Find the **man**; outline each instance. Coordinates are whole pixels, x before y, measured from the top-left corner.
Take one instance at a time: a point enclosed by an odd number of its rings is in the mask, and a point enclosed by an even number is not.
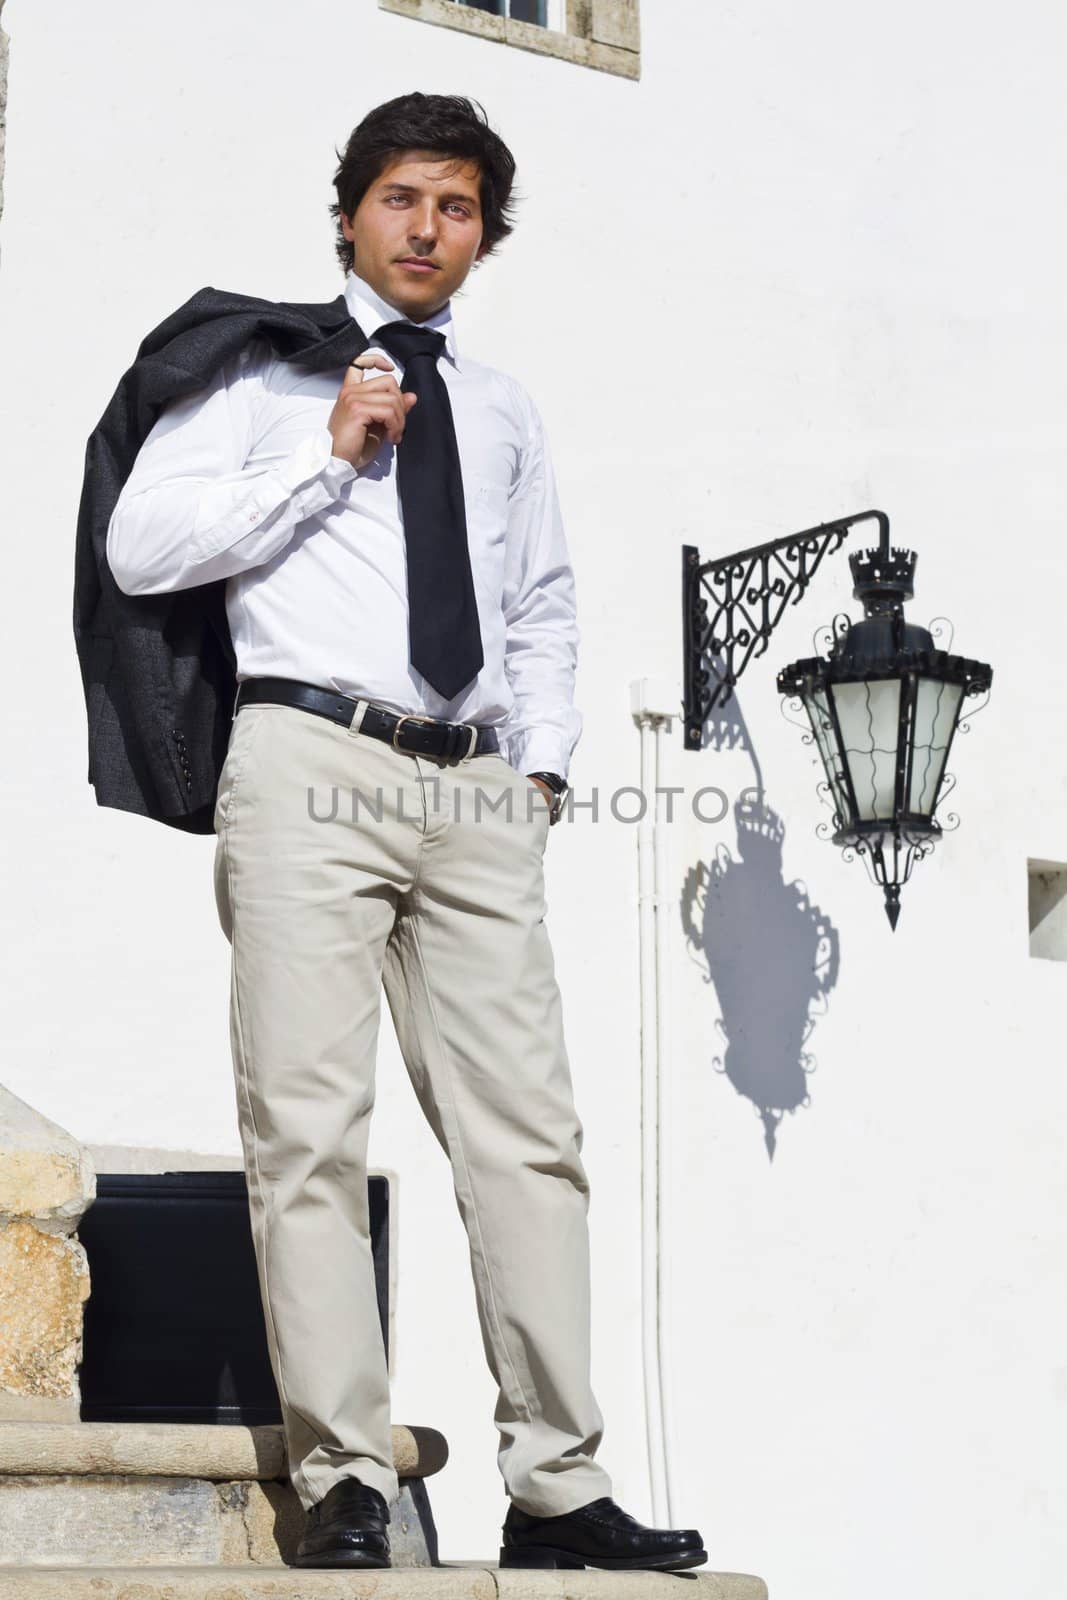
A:
[[[469,1243],[484,1351],[498,1388],[499,1465],[510,1497],[500,1562],[512,1565],[682,1568],[707,1560],[697,1530],[648,1530],[620,1509],[595,1455],[604,1424],[589,1382],[588,1190],[545,914],[543,853],[582,721],[572,702],[577,640],[573,581],[544,432],[535,406],[517,381],[459,351],[451,297],[508,232],[514,159],[467,99],[410,94],[376,107],[352,133],[334,180],[345,302],[370,344],[343,369],[305,370],[254,338],[223,364],[210,383],[164,407],[139,453],[107,526],[107,563],[124,594],[151,596],[223,580],[240,686],[214,813],[216,905],[232,949],[231,1036],[240,1127],[270,1354],[284,1418],[291,1481],[308,1515],[298,1566],[389,1566],[388,1503],[399,1489],[391,1453],[388,1374],[377,1315],[367,1213],[366,1160],[382,984],[417,1098],[448,1158]]]

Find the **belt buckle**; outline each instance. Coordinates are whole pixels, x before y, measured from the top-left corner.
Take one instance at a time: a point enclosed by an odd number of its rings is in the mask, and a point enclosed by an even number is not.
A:
[[[394,749],[402,749],[397,743],[397,736],[403,723],[409,720],[427,722],[433,723],[439,721],[439,719],[424,715],[412,714],[402,714],[393,730],[391,738],[391,742]]]
[[[473,755],[477,741],[479,730],[477,724],[451,723],[427,715],[413,714],[402,714],[398,720],[391,737],[391,743],[395,749],[403,749],[397,743],[397,736],[403,723],[409,720],[434,724],[448,731],[450,746],[454,747],[454,736],[462,732],[470,733],[466,750],[460,755],[447,754],[443,758],[446,764],[453,765],[458,764]]]

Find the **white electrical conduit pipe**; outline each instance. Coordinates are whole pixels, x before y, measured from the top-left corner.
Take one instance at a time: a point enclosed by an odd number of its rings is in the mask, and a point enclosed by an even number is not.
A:
[[[659,790],[663,731],[670,728],[670,719],[641,710],[636,716],[640,730],[641,790],[645,798],[644,813],[638,825],[641,1091],[642,1347],[647,1448],[654,1524],[672,1527],[672,1496],[665,1359],[666,1253],[664,1249],[663,1176],[666,1120],[665,1069],[668,1058],[667,1027],[667,919],[671,910],[667,894],[668,867],[666,829]]]

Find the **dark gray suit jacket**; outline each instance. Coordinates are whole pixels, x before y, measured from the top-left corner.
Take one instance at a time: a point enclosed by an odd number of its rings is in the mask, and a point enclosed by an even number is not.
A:
[[[88,718],[88,778],[99,804],[135,813],[193,833],[211,833],[219,778],[228,743],[236,691],[236,661],[226,613],[224,579],[168,594],[129,597],[118,588],[106,559],[106,536],[111,514],[143,442],[166,402],[206,385],[222,364],[257,336],[267,339],[279,358],[319,371],[346,365],[369,344],[342,295],[327,303],[279,303],[205,286],[146,335],[88,442],[76,537],[73,622]]]

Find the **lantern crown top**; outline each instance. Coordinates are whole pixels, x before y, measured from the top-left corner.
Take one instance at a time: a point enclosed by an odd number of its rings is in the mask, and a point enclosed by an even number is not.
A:
[[[904,601],[912,598],[914,591],[914,575],[917,557],[915,551],[893,547],[885,549],[869,549],[851,554],[848,558],[853,578],[855,598],[863,601],[867,614],[899,611]]]

